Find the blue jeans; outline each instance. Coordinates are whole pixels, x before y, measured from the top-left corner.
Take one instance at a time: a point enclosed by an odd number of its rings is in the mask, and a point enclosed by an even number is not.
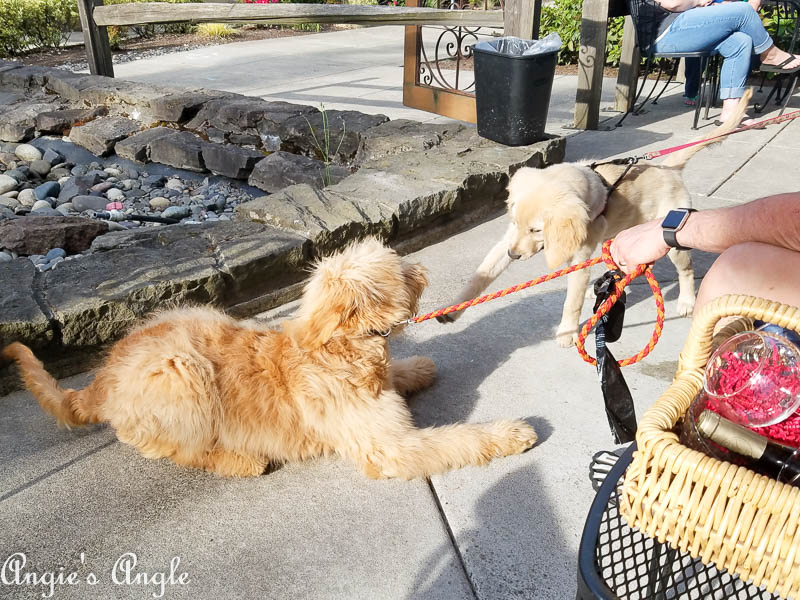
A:
[[[654,45],[655,52],[678,52],[715,51],[724,57],[720,75],[720,99],[740,98],[744,93],[753,53],[761,54],[774,44],[765,29],[757,12],[746,2],[728,2],[694,8],[681,13],[673,22],[665,34]]]

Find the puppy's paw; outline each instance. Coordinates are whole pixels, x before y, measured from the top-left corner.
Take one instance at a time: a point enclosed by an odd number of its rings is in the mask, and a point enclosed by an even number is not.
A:
[[[557,332],[556,337],[556,341],[560,347],[567,348],[573,346],[577,343],[578,335],[578,331],[568,331],[564,332]]]
[[[461,317],[463,311],[452,312],[447,314],[436,317],[436,320],[440,323],[445,324],[449,323],[453,323]]]
[[[393,385],[400,394],[405,395],[415,392],[430,386],[434,381],[436,373],[436,369],[433,362],[430,358],[419,356],[411,356],[413,357],[394,361],[391,366],[392,378]]]
[[[690,317],[693,312],[695,304],[695,299],[691,298],[687,300],[679,297],[677,304],[677,312],[679,316],[684,317]]]
[[[406,376],[407,390],[411,392],[423,389],[430,386],[434,382],[436,374],[436,368],[434,363],[430,358],[421,356],[414,356],[407,359],[408,365],[408,372]]]
[[[496,433],[500,436],[501,440],[498,446],[500,456],[505,456],[522,453],[532,447],[539,438],[533,428],[524,421],[520,420],[504,421],[493,424]]]

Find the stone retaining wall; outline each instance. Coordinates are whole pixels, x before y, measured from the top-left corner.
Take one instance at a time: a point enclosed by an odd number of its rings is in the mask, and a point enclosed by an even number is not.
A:
[[[527,147],[509,148],[478,137],[474,129],[457,124],[429,125],[346,111],[328,111],[337,135],[344,135],[327,187],[320,180],[313,144],[309,142],[309,127],[320,126],[321,114],[315,108],[206,90],[178,90],[0,61],[0,141],[23,142],[43,132],[63,134],[97,154],[113,154],[140,161],[158,160],[172,166],[220,172],[230,177],[247,178],[269,193],[237,207],[235,221],[146,228],[108,233],[95,239],[88,255],[40,273],[25,257],[0,263],[0,346],[19,339],[32,347],[58,377],[87,369],[102,349],[150,312],[185,303],[213,303],[244,317],[294,298],[311,260],[364,235],[375,235],[407,251],[501,210],[509,175],[523,165],[540,167],[563,160],[565,138],[552,138]],[[17,385],[9,365],[0,365],[0,395]]]

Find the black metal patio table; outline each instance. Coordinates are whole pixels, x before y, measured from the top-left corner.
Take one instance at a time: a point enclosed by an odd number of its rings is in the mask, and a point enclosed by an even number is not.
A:
[[[686,553],[675,550],[629,527],[618,511],[619,489],[626,469],[631,462],[636,443],[629,446],[609,472],[598,491],[586,521],[579,549],[577,600],[664,600],[668,599],[685,600],[781,600],[779,596],[774,595],[741,581],[738,577],[705,564]]]

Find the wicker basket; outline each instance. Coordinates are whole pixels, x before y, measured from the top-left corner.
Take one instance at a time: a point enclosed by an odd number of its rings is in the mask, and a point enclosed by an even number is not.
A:
[[[625,477],[620,503],[621,512],[631,526],[658,540],[716,567],[736,574],[742,579],[787,598],[800,599],[800,489],[757,474],[746,468],[712,458],[681,445],[673,429],[703,385],[703,370],[712,351],[724,337],[748,328],[751,319],[760,319],[800,332],[800,309],[749,296],[725,296],[706,305],[695,317],[688,340],[680,356],[677,375],[669,388],[642,417],[637,434],[638,449]],[[720,319],[734,316],[745,317],[727,325],[715,337],[712,332]]]

